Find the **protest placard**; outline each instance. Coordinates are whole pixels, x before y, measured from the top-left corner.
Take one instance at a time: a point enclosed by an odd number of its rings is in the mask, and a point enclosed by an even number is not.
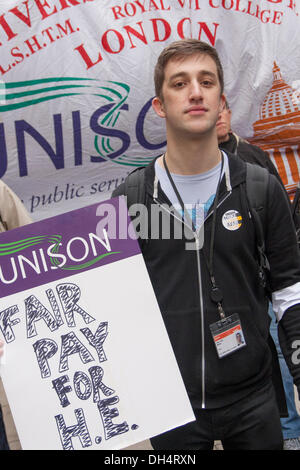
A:
[[[137,240],[128,228],[129,221],[124,198],[114,199],[38,222],[1,234],[0,241],[0,336],[6,341],[6,362],[1,368],[3,382],[23,449],[121,449],[155,435],[193,420],[193,414],[163,322]],[[109,223],[117,230],[109,231]]]

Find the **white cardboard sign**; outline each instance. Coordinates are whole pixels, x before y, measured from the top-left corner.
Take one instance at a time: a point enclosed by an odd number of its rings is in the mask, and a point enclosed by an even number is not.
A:
[[[1,367],[3,381],[23,449],[121,449],[193,420],[193,414],[138,245],[136,240],[113,240],[97,233],[97,211],[101,205],[94,205],[2,234],[0,238],[0,249],[8,254],[0,256],[0,274],[1,292],[8,294],[0,299],[0,334],[6,341],[6,364]],[[50,233],[55,235],[60,241],[56,243]],[[117,198],[112,201],[117,209]]]

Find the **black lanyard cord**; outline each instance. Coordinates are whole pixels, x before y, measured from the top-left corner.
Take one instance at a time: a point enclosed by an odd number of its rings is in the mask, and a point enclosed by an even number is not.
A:
[[[215,282],[213,272],[213,259],[214,243],[215,239],[216,223],[216,219],[217,207],[219,199],[220,184],[221,184],[223,170],[224,164],[224,157],[222,153],[222,161],[219,180],[218,183],[214,200],[213,207],[213,215],[212,228],[210,244],[209,261],[209,271],[211,279],[212,279],[213,287],[215,287]]]
[[[212,277],[213,275],[213,255],[215,234],[216,220],[216,211],[219,199],[219,193],[223,170],[224,164],[224,157],[222,153],[221,167],[220,174],[213,205],[213,213],[212,232],[210,244],[209,261],[209,272]],[[163,156],[163,163],[169,180],[171,184],[177,198],[181,206],[184,216],[186,216],[190,223],[193,231],[195,233],[197,232],[194,224],[187,210],[186,212],[184,203],[169,171],[168,167],[166,163],[165,154]]]
[[[165,154],[163,154],[163,163],[169,180],[171,184],[177,198],[181,206],[183,213],[183,217],[187,219],[191,226],[193,232],[196,233],[196,228],[193,221],[188,212],[185,208],[185,206],[180,194],[175,184],[167,166],[165,158]]]
[[[207,258],[204,250],[203,249],[204,258],[206,262],[209,272],[212,285],[212,289],[211,296],[212,300],[217,304],[218,308],[221,318],[225,318],[225,314],[222,308],[221,303],[223,298],[221,290],[217,287],[214,276],[213,267],[213,260],[214,246],[216,227],[216,219],[217,207],[219,199],[219,194],[224,164],[224,158],[223,153],[221,153],[222,157],[220,175],[217,187],[213,205],[213,215],[211,235],[210,244],[209,257],[209,261]],[[182,209],[184,217],[186,217],[190,224],[192,228],[193,233],[196,235],[197,231],[192,219],[187,211],[186,211],[184,203],[169,171],[164,154],[163,157],[163,163],[169,180]]]

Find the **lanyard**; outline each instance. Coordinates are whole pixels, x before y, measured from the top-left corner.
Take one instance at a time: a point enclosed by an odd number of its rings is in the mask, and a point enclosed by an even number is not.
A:
[[[222,152],[222,160],[219,180],[217,186],[216,192],[213,205],[213,216],[211,238],[210,243],[209,258],[208,263],[204,250],[203,252],[206,263],[207,263],[211,281],[212,285],[211,296],[212,301],[217,304],[217,306],[221,319],[225,319],[225,314],[221,304],[223,297],[222,291],[220,289],[216,284],[214,276],[213,267],[213,259],[214,245],[216,226],[216,216],[217,208],[219,197],[220,185],[221,183],[224,164],[224,157]],[[163,156],[163,163],[169,180],[180,204],[184,215],[189,222],[192,228],[193,233],[196,234],[197,232],[196,228],[188,212],[185,208],[184,203],[170,173],[166,163],[165,154]]]

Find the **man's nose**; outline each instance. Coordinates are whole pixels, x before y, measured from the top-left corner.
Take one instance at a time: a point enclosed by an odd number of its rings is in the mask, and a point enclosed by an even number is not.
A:
[[[192,81],[190,85],[190,99],[193,100],[202,100],[203,96],[203,91],[200,83],[196,80],[194,81]]]

